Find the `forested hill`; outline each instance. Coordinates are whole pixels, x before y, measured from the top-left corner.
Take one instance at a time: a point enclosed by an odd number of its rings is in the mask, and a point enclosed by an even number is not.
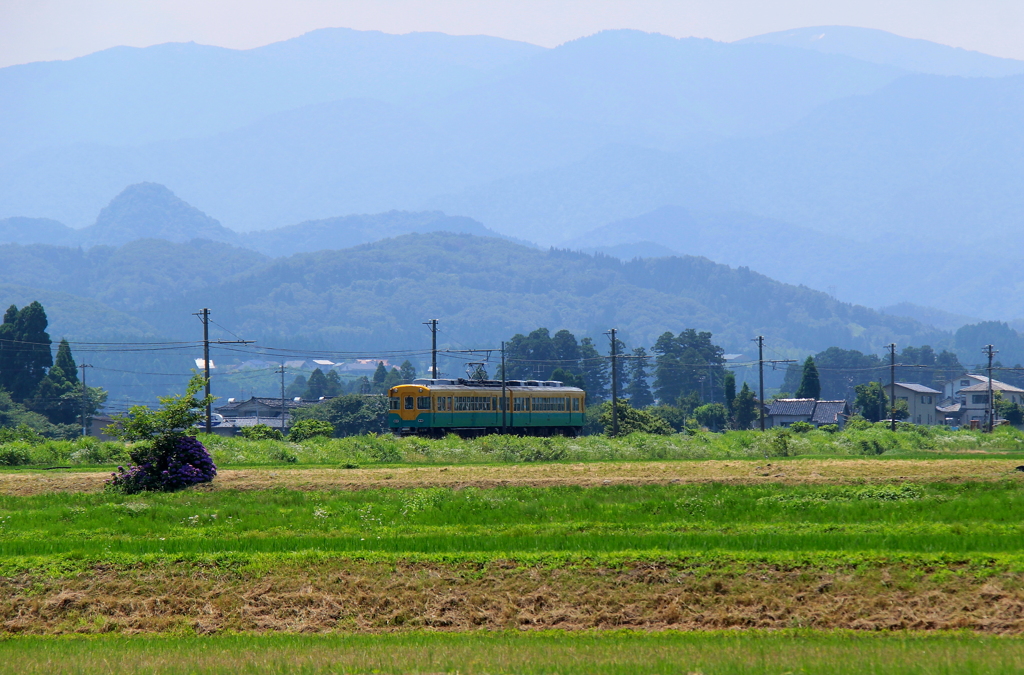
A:
[[[764,333],[777,347],[813,350],[835,345],[873,351],[889,342],[943,345],[951,336],[912,321],[835,301],[823,293],[777,282],[745,268],[734,269],[697,257],[674,257],[623,262],[613,258],[554,250],[545,252],[497,239],[445,233],[413,234],[341,251],[324,251],[279,259],[192,296],[189,306],[204,303],[216,309],[220,322],[251,337],[317,335],[338,348],[406,347],[423,343],[422,320],[439,317],[448,335],[464,344],[491,345],[517,332],[543,326],[568,328],[579,335],[596,335],[615,325],[630,345],[649,345],[664,331],[690,327],[712,331],[724,347],[747,351],[751,337]]]

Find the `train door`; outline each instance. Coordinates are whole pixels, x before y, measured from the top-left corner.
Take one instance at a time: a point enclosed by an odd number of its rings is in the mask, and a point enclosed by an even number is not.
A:
[[[453,424],[453,397],[442,394],[435,396],[435,427],[451,428]]]

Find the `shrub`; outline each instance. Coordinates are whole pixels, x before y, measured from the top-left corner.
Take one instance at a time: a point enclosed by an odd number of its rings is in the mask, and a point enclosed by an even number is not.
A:
[[[673,429],[664,419],[645,410],[635,409],[626,402],[620,401],[617,406],[619,433],[625,435],[636,432],[666,435],[673,433]],[[613,422],[612,407],[608,405],[603,407],[598,417],[598,421],[601,425],[606,435],[611,435],[613,431]]]
[[[288,463],[295,463],[299,460],[297,456],[285,448],[278,448],[270,453],[270,458],[273,460]]]
[[[315,419],[304,419],[295,423],[289,433],[289,440],[298,442],[310,439],[316,437],[332,437],[334,434],[334,428],[332,424],[326,421]]]
[[[144,454],[132,452],[132,458],[139,463],[126,469],[121,466],[108,483],[113,490],[130,494],[146,491],[176,491],[194,484],[212,481],[216,474],[216,468],[209,454],[203,445],[193,436],[168,436],[156,443],[150,452]]]
[[[830,434],[838,433],[840,429],[838,424],[825,424],[818,427],[820,431]]]
[[[806,433],[814,430],[815,428],[813,424],[807,422],[799,421],[792,423],[789,427],[792,432],[797,433]]]
[[[145,406],[133,406],[127,415],[115,417],[114,423],[105,430],[123,440],[137,443],[128,453],[135,465],[119,468],[107,482],[107,488],[114,491],[129,493],[144,491],[174,491],[199,483],[212,481],[216,474],[216,468],[206,448],[193,436],[187,434],[203,416],[202,410],[212,399],[197,400],[195,396],[205,383],[201,376],[195,375],[190,381],[183,396],[161,397],[161,408],[154,411]]]
[[[16,466],[30,464],[32,460],[29,448],[24,441],[20,441],[0,446],[0,466]]]
[[[251,427],[246,427],[241,430],[241,435],[248,440],[283,440],[284,437],[280,430],[272,428],[264,424],[257,424]]]

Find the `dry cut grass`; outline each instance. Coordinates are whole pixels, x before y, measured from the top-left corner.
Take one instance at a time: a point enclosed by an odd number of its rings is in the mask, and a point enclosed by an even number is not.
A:
[[[933,564],[920,568],[899,561],[889,565],[827,566],[811,564],[794,567],[752,562],[712,568],[680,562],[636,562],[615,566],[545,566],[496,561],[490,563],[384,562],[338,558],[320,560],[314,565],[283,561],[268,571],[250,572],[195,563],[167,562],[124,569],[98,563],[86,572],[64,577],[27,573],[0,580],[0,629],[7,633],[43,635],[117,632],[128,634],[184,631],[204,634],[234,631],[321,633],[338,631],[389,632],[422,629],[449,631],[513,629],[641,629],[645,630],[778,629],[793,628],[877,630],[968,630],[994,634],[1024,634],[1024,585],[1018,572],[988,570],[983,575],[963,564]]]
[[[515,465],[456,465],[441,467],[396,467],[341,469],[320,468],[314,469],[262,468],[221,470],[209,490],[257,490],[277,488],[308,490],[358,490],[385,487],[401,488],[422,487],[479,487],[518,486],[549,487],[567,485],[592,486],[612,484],[699,483],[715,482],[735,484],[774,483],[842,484],[847,483],[902,481],[919,482],[1024,480],[1024,473],[1014,470],[1020,462],[1001,459],[933,459],[798,459],[765,461],[727,460],[645,462],[527,463]],[[102,490],[108,474],[100,472],[50,471],[0,472],[0,494],[17,496],[74,491],[94,492]]]

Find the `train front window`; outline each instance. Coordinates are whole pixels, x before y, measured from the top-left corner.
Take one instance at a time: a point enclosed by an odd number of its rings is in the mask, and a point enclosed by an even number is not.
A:
[[[417,398],[417,410],[430,410],[431,406],[431,396],[422,396]]]
[[[404,408],[407,410],[414,410],[414,396],[406,396],[405,399],[405,403]]]
[[[389,397],[390,410],[400,410],[400,401],[398,397]]]

